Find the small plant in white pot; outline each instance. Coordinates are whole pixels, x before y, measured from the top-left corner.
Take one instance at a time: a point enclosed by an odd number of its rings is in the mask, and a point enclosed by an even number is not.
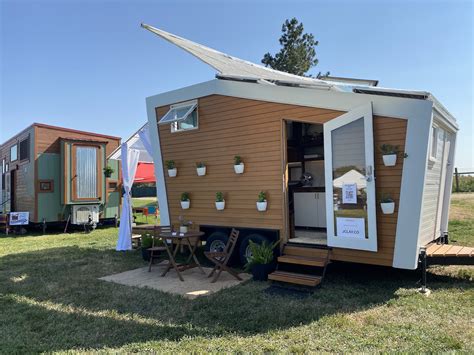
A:
[[[206,175],[206,166],[204,162],[197,162],[196,164],[196,168],[197,174],[198,176],[202,176]]]
[[[236,174],[243,174],[244,170],[244,164],[240,156],[236,155],[235,157],[234,155],[234,170]]]
[[[177,173],[177,168],[176,168],[174,160],[167,160],[166,163],[168,174],[169,177],[176,177]]]
[[[216,192],[216,200],[215,205],[217,210],[224,210],[225,206],[224,194],[221,192]]]
[[[181,195],[181,201],[180,199],[181,206],[183,210],[191,208],[190,207],[190,200],[189,193],[187,192],[183,192]]]
[[[191,224],[192,226],[192,222],[185,219],[184,218],[183,216],[179,216],[180,228],[180,233],[186,233],[188,232],[188,228]]]
[[[383,214],[393,214],[394,212],[395,207],[395,203],[393,199],[389,196],[387,195],[383,195],[381,201],[380,200],[381,207]]]
[[[385,166],[395,166],[396,164],[397,156],[399,152],[399,147],[388,144],[383,144],[379,147],[382,152],[383,156],[383,161]]]
[[[258,196],[258,200],[256,204],[257,206],[257,210],[261,212],[263,212],[267,210],[267,206],[266,193],[263,191],[261,191]]]

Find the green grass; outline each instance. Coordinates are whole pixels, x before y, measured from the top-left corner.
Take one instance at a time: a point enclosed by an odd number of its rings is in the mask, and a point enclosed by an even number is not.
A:
[[[95,230],[90,234],[63,234],[40,236],[0,237],[0,353],[91,351],[118,352],[148,351],[153,352],[306,352],[310,351],[345,352],[401,351],[416,352],[474,351],[474,332],[472,326],[474,311],[473,269],[468,267],[431,267],[428,279],[431,294],[428,298],[417,293],[419,273],[388,268],[335,263],[329,268],[325,284],[312,294],[302,297],[268,294],[267,283],[250,281],[207,297],[191,300],[153,290],[124,286],[98,280],[99,277],[143,266],[140,251],[118,252],[114,250],[117,228]],[[452,238],[474,239],[472,230],[459,228],[455,222]]]
[[[132,203],[133,207],[156,207],[157,205],[157,198],[141,197],[139,198],[132,198]],[[152,216],[148,216],[148,218],[142,214],[140,213],[134,213],[135,221],[138,224],[159,224],[160,218],[159,220],[159,215],[157,219],[156,219]]]

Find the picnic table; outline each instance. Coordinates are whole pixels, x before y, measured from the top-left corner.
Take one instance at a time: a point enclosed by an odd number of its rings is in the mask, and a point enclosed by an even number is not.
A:
[[[163,277],[173,268],[175,269],[180,280],[184,281],[181,272],[187,269],[198,267],[204,275],[205,274],[195,254],[197,248],[200,240],[200,237],[204,235],[204,232],[196,231],[190,231],[185,233],[175,232],[164,232],[159,234],[160,238],[162,238],[164,246],[169,257],[169,262],[167,267],[161,276]],[[189,249],[190,255],[185,263],[176,264],[176,255],[178,251],[183,245]]]

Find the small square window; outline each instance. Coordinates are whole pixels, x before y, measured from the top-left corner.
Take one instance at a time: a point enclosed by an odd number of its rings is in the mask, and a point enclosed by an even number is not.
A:
[[[430,155],[430,160],[435,161],[437,160],[438,140],[438,127],[434,126],[433,125],[431,132],[431,136]]]
[[[16,144],[10,148],[10,161],[13,162],[17,160],[18,160],[18,145]]]
[[[39,180],[39,191],[42,192],[52,192],[54,191],[53,180]]]
[[[108,181],[108,190],[111,190],[116,191],[118,187],[118,182],[116,181]]]
[[[20,160],[21,161],[29,159],[29,149],[30,151],[29,142],[30,142],[29,137],[21,141],[20,142],[19,146],[20,150],[19,154]]]
[[[171,130],[172,132],[176,132],[188,130],[195,129],[198,127],[197,108],[196,108],[189,114],[185,120],[173,122],[171,125]]]

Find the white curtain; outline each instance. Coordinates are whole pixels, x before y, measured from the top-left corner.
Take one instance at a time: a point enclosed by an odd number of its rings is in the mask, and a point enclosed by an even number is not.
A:
[[[139,150],[129,149],[128,145],[126,142],[121,145],[121,150],[122,176],[124,192],[120,220],[120,224],[118,240],[116,250],[118,251],[131,250],[132,248],[131,238],[132,234],[132,211],[131,190],[136,172],[140,154]]]
[[[142,143],[148,153],[151,157],[153,156],[153,152],[150,140],[148,128],[148,124],[138,131],[139,136]]]

